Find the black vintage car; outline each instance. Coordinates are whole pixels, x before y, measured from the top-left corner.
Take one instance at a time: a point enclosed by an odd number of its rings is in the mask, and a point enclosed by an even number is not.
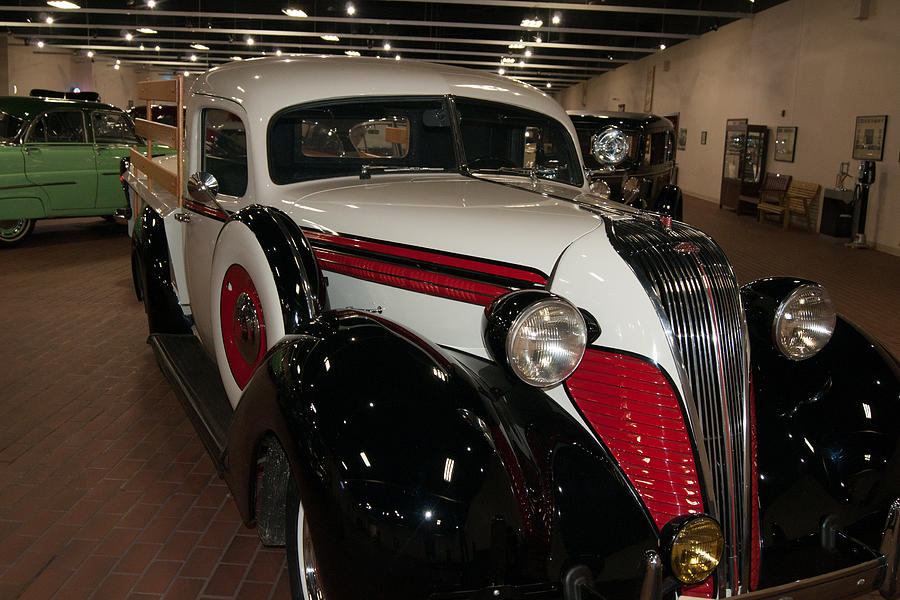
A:
[[[644,113],[567,111],[576,129],[591,190],[604,198],[655,212],[665,213],[680,220],[682,216],[682,192],[673,182],[675,163],[675,133],[673,125],[668,119]]]

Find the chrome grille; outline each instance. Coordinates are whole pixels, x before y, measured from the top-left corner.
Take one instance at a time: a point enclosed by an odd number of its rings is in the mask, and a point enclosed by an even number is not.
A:
[[[727,542],[720,572],[720,583],[735,593],[747,590],[750,553],[750,490],[748,370],[746,324],[740,302],[739,287],[731,265],[720,248],[706,235],[686,225],[675,222],[667,229],[657,216],[642,215],[634,218],[607,219],[607,229],[611,243],[631,267],[656,302],[660,316],[669,330],[673,351],[682,364],[688,416],[694,420],[694,436],[702,436],[706,462],[700,469],[709,481],[704,482],[713,502],[710,510],[722,525]]]

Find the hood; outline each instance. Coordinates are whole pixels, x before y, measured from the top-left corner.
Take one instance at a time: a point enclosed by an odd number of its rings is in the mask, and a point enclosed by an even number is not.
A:
[[[302,228],[337,234],[366,238],[531,267],[550,275],[559,256],[570,243],[603,224],[600,216],[570,200],[550,194],[558,188],[540,183],[534,192],[503,182],[442,173],[422,175],[376,175],[367,181],[352,177],[316,181],[285,187],[276,206],[291,215]]]

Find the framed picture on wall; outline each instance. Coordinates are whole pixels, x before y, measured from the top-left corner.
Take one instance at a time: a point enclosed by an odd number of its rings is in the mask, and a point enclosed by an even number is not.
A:
[[[793,162],[796,142],[797,127],[793,126],[778,126],[776,130],[775,146],[774,151],[774,158],[776,161],[789,162]]]
[[[884,141],[887,115],[876,115],[872,116],[857,116],[856,121],[852,158],[859,160],[874,160],[879,161],[883,159]]]
[[[707,131],[702,131],[701,133],[700,140],[700,144],[702,145],[706,145],[707,141]]]
[[[683,128],[680,128],[679,131],[677,143],[678,147],[678,150],[684,150],[686,146],[687,136],[687,129]]]

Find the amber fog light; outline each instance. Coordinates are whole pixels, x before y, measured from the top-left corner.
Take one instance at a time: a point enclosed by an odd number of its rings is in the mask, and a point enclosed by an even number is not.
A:
[[[724,540],[720,526],[714,519],[705,515],[698,515],[674,520],[664,527],[663,534],[670,536],[669,549],[670,565],[673,575],[681,582],[687,584],[696,584],[702,582],[712,575],[719,563],[724,547]]]

